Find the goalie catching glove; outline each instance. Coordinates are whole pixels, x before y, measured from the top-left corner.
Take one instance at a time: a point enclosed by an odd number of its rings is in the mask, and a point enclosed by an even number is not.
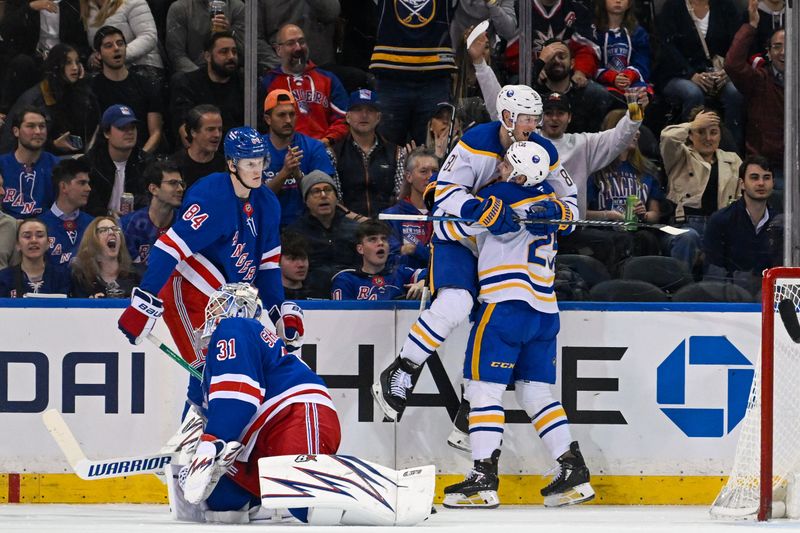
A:
[[[534,203],[526,212],[526,220],[572,220],[572,211],[562,202],[558,200],[546,200]],[[563,224],[558,226],[549,224],[526,224],[528,231],[534,235],[546,235],[557,230],[562,231],[570,228],[570,225]]]
[[[118,321],[118,327],[133,345],[138,345],[152,331],[158,318],[163,314],[163,302],[157,297],[137,287],[133,289],[131,297],[131,303],[125,310]]]
[[[519,230],[519,224],[514,219],[513,211],[506,206],[500,199],[493,196],[489,196],[481,201],[477,199],[466,202],[462,208],[462,215],[464,218],[475,219],[477,224],[486,227],[493,235],[500,235]]]
[[[182,469],[179,475],[179,482],[183,490],[184,497],[189,503],[196,504],[206,500],[213,491],[220,479],[228,470],[242,449],[242,444],[235,441],[225,442],[209,434],[203,434],[190,463]]]

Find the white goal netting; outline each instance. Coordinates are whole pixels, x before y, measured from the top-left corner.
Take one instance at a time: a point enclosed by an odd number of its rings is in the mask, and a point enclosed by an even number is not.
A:
[[[796,311],[800,303],[800,279],[778,278],[775,284],[773,303],[774,319],[774,336],[772,347],[763,347],[759,357],[772,357],[774,362],[773,382],[773,413],[772,422],[773,444],[772,451],[773,469],[772,482],[774,503],[772,509],[773,517],[781,517],[786,511],[785,501],[788,483],[791,475],[800,471],[800,346],[791,340],[777,312],[777,305],[784,299],[792,300]],[[741,428],[732,470],[728,480],[711,507],[712,516],[720,518],[756,518],[760,503],[761,467],[761,360],[754,361],[755,372],[746,414]]]

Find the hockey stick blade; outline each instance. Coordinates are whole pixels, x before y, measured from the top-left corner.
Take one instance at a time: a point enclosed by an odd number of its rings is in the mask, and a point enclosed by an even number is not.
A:
[[[160,453],[138,456],[94,461],[87,459],[74,435],[67,425],[61,414],[53,408],[41,414],[43,421],[47,429],[67,459],[70,466],[79,478],[86,480],[104,479],[143,474],[163,474],[166,466],[172,461],[173,453]]]
[[[180,355],[175,352],[165,344],[157,337],[153,334],[149,333],[146,338],[161,350],[165,354],[176,362],[186,370],[194,377],[202,381],[202,375],[199,371],[184,360]]]
[[[800,322],[796,311],[794,301],[787,299],[782,299],[778,305],[778,309],[781,319],[788,334],[795,343],[800,343]]]
[[[671,235],[680,235],[688,232],[690,229],[679,228],[664,224],[634,223],[621,221],[589,220],[532,219],[530,220],[516,218],[517,222],[524,224],[537,224],[570,225],[593,227],[626,228],[635,228],[656,229]],[[380,220],[423,221],[444,221],[467,223],[472,223],[476,222],[475,220],[459,217],[404,214],[392,214],[382,213],[378,215]]]

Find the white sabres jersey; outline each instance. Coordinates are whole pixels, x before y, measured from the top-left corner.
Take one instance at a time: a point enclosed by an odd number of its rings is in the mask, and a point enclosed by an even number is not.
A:
[[[449,215],[459,217],[463,216],[462,209],[465,203],[476,198],[479,191],[499,178],[499,164],[505,156],[506,150],[500,142],[501,122],[495,121],[478,125],[468,130],[447,157],[437,177],[434,214],[438,216]],[[533,132],[529,139],[541,145],[547,150],[551,160],[550,171],[546,180],[558,198],[571,210],[574,219],[579,218],[577,203],[577,188],[559,161],[558,152],[550,141]],[[464,223],[454,222],[434,222],[434,238],[441,241],[458,242],[469,246],[473,236],[481,232],[483,228],[470,226]],[[488,196],[481,192],[482,197]]]
[[[533,308],[544,313],[557,313],[558,309],[554,287],[557,244],[555,231],[545,235],[533,235],[523,227],[519,231],[496,236],[485,230],[477,236],[479,292],[478,299],[481,303],[495,303],[516,300],[525,301]],[[547,181],[530,188],[507,182],[499,182],[486,188],[484,193],[493,195],[512,207],[520,218],[526,218],[526,211],[536,202],[556,198],[555,194]]]

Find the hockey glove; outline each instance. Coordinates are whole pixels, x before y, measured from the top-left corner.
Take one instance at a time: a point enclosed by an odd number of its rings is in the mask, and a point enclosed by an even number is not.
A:
[[[286,301],[281,305],[280,312],[280,317],[276,324],[276,329],[278,334],[283,340],[290,352],[296,351],[302,347],[304,334],[304,325],[303,321],[304,315],[303,310],[295,303],[290,301]]]
[[[131,297],[131,303],[125,310],[118,321],[118,327],[133,345],[138,345],[152,331],[158,318],[163,314],[163,302],[155,296],[137,287],[133,289]]]
[[[435,180],[429,182],[424,190],[423,195],[423,201],[428,211],[432,213],[434,209],[435,199],[435,194],[437,183]]]
[[[565,204],[558,200],[545,200],[534,204],[526,211],[526,216],[527,220],[572,220],[572,212]],[[527,230],[534,235],[547,235],[556,231],[566,229],[570,227],[569,225],[533,224],[527,224]]]
[[[208,434],[203,434],[195,453],[189,465],[184,467],[179,474],[179,481],[184,493],[184,497],[189,503],[198,504],[207,499],[214,489],[219,480],[228,470],[242,449],[242,443],[232,441],[227,443]]]
[[[490,196],[482,201],[476,200],[467,202],[461,212],[465,218],[475,219],[478,224],[485,227],[494,235],[500,235],[519,230],[519,225],[514,219],[513,211],[506,206],[500,199],[493,196]]]

